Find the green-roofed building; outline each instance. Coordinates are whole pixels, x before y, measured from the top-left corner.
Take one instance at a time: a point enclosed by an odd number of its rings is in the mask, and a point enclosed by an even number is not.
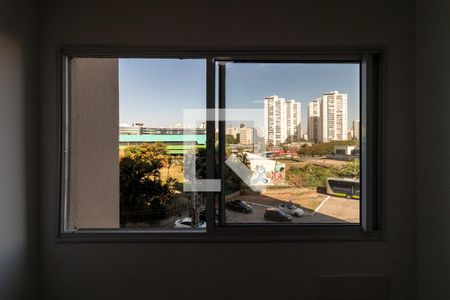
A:
[[[154,135],[148,134],[142,135],[119,135],[119,150],[129,146],[137,145],[147,143],[156,143],[158,142],[166,144],[169,154],[176,155],[180,155],[184,154],[186,150],[193,146],[197,148],[206,148],[206,135],[182,135],[178,134],[174,135],[168,135],[158,134]]]

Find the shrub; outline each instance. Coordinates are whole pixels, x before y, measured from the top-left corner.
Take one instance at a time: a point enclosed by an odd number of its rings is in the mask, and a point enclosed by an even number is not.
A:
[[[292,167],[287,170],[287,179],[290,184],[295,186],[312,187],[325,187],[327,178],[334,177],[338,175],[338,170],[335,169],[312,165],[313,164],[307,164],[302,167]]]

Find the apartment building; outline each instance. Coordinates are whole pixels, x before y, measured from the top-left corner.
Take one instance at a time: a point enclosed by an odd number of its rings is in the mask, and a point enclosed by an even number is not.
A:
[[[293,99],[286,101],[286,99],[275,95],[264,98],[264,119],[265,141],[274,145],[278,145],[283,143],[299,141],[301,137],[301,103],[297,102]]]
[[[321,117],[320,111],[321,99],[319,98],[314,101],[309,102],[308,105],[307,127],[308,129],[308,140],[312,142],[317,142],[322,141],[322,134],[321,136],[322,130],[321,132],[322,125],[320,115]]]
[[[309,102],[308,107],[308,131],[309,141],[316,142],[326,142],[334,140],[348,140],[348,115],[347,94],[339,93],[339,91],[332,91],[328,93],[325,93],[319,98],[314,101]]]

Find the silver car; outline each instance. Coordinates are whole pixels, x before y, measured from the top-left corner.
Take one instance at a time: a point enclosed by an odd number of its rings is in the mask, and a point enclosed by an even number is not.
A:
[[[304,215],[304,211],[293,204],[291,203],[284,203],[279,205],[279,209],[285,213],[286,213],[290,215],[300,217]]]

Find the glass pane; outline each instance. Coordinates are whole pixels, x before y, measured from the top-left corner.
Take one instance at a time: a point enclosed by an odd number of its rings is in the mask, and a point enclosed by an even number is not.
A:
[[[195,158],[196,178],[204,178],[205,169],[206,129],[205,114],[196,114],[197,118],[185,119],[185,109],[205,109],[206,70],[205,59],[133,59],[73,58],[70,64],[71,122],[70,143],[70,197],[68,205],[68,229],[110,228],[205,229],[205,196],[201,193],[186,192],[185,179],[186,157]]]
[[[324,223],[359,224],[360,220],[360,162],[360,121],[360,63],[225,63],[225,124],[224,219],[226,223],[283,223],[287,224],[306,223]]]

